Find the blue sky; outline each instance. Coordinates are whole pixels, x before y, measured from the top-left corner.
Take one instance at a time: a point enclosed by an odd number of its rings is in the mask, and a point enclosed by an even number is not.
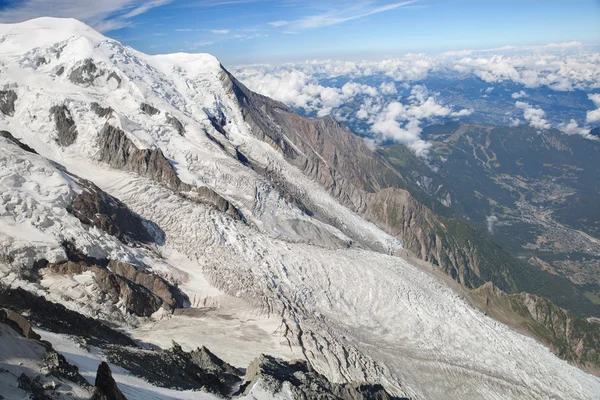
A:
[[[147,53],[192,52],[208,52],[218,56],[225,65],[247,63],[301,61],[307,59],[369,59],[397,56],[409,52],[439,52],[451,50],[493,48],[508,45],[539,45],[555,42],[577,41],[587,44],[600,44],[600,0],[419,0],[415,1],[379,0],[175,0],[99,0],[95,2],[76,0],[0,0],[0,22],[13,22],[44,15],[78,18],[128,45]]]

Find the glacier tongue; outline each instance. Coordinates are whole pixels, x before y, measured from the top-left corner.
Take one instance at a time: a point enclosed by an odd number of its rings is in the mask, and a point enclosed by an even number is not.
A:
[[[20,255],[16,263],[0,260],[4,282],[16,281],[31,290],[45,291],[51,300],[118,322],[146,341],[164,345],[167,338],[198,347],[210,341],[226,361],[242,363],[264,351],[287,358],[304,356],[321,373],[335,381],[365,380],[382,383],[389,391],[414,398],[449,399],[598,398],[600,380],[556,358],[543,346],[476,311],[436,277],[403,258],[388,256],[402,247],[398,241],[344,207],[294,167],[290,166],[275,149],[254,137],[235,98],[224,85],[220,63],[213,56],[184,54],[147,56],[100,35],[77,21],[43,18],[20,24],[0,26],[0,88],[13,90],[17,96],[14,115],[0,114],[0,126],[47,158],[65,166],[68,171],[94,183],[164,230],[165,242],[150,248],[133,248],[100,231],[83,226],[63,209],[79,188],[75,181],[51,162],[27,152],[0,138],[0,238],[7,252]],[[128,316],[110,317],[115,310],[88,303],[94,293],[84,276],[69,282],[46,279],[45,288],[19,280],[13,269],[18,262],[31,266],[36,259],[61,260],[63,239],[73,239],[85,254],[143,264],[178,282],[195,306],[211,307],[201,318],[193,313],[163,318],[149,330],[147,321]],[[100,163],[98,138],[105,123],[122,130],[138,149],[160,149],[182,181],[191,186],[208,187],[240,209],[247,222],[238,221],[210,206],[188,199],[147,178]],[[336,227],[309,216],[277,190],[259,171],[269,166],[336,223]],[[50,108],[65,105],[79,134],[71,145],[61,147]],[[167,115],[175,117],[185,129],[184,135],[168,121]],[[212,318],[204,332],[193,331],[203,318]],[[236,156],[237,150],[253,161],[252,169]],[[159,111],[148,115],[141,108],[143,102]],[[99,115],[92,103],[114,110]],[[237,323],[218,322],[227,315]],[[231,350],[245,345],[238,356]],[[224,126],[214,126],[218,116]]]

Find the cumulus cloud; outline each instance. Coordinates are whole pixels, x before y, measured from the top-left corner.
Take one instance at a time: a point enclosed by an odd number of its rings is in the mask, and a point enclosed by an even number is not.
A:
[[[471,112],[468,110],[461,110],[457,112],[453,112],[449,107],[439,104],[433,95],[429,93],[426,87],[421,85],[417,85],[412,88],[407,104],[396,101],[387,104],[380,113],[371,106],[371,110],[377,115],[372,118],[373,125],[371,129],[373,133],[377,134],[380,140],[392,140],[403,144],[412,149],[419,156],[426,157],[431,144],[423,140],[420,136],[422,132],[421,123],[425,120],[430,120],[436,117],[461,116],[467,115]],[[363,117],[369,111],[361,108],[360,112],[364,110]]]
[[[397,88],[394,82],[385,82],[380,85],[380,89],[381,93],[386,94],[396,94],[397,92]]]
[[[373,97],[379,94],[377,88],[365,84],[361,84],[350,81],[340,88],[320,85],[314,77],[302,71],[294,69],[281,69],[275,70],[246,68],[237,72],[238,77],[251,89],[257,92],[283,102],[293,107],[301,108],[308,112],[314,112],[319,116],[329,115],[333,109],[360,95]]]
[[[596,108],[595,110],[589,111],[587,113],[586,118],[586,122],[589,123],[593,123],[600,122],[600,94],[589,94],[588,97],[594,104]]]
[[[525,91],[521,90],[521,91],[513,93],[512,93],[511,97],[514,99],[518,99],[526,97],[528,97],[527,93]]]
[[[174,0],[107,0],[94,2],[77,0],[29,0],[17,2],[14,6],[3,9],[0,15],[0,22],[9,23],[20,22],[34,18],[43,16],[76,18],[88,24],[100,32],[115,30],[130,25],[130,19],[152,9],[169,3]]]
[[[545,118],[545,112],[540,108],[536,108],[525,102],[517,101],[515,104],[516,107],[523,110],[524,115],[524,119],[529,123],[529,125],[537,129],[551,129],[551,126]]]

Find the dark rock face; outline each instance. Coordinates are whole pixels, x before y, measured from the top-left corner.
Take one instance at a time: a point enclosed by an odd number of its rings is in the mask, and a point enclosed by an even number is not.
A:
[[[38,58],[37,58],[35,63],[38,68],[40,66],[46,64],[49,62],[43,57],[40,57]]]
[[[168,114],[166,118],[167,123],[176,129],[179,134],[179,135],[184,136],[185,134],[185,129],[183,125],[178,119],[173,116],[169,114]]]
[[[7,139],[20,148],[28,152],[35,154],[37,154],[37,152],[32,148],[21,142],[17,139],[13,137],[11,133],[7,131],[0,131],[0,137],[6,138]]]
[[[295,399],[304,400],[388,400],[399,399],[389,395],[381,385],[355,382],[344,384],[332,383],[311,368],[306,361],[299,360],[287,362],[270,356],[261,355],[247,369],[244,383],[240,389],[241,393],[247,394],[256,382],[261,378],[271,392],[278,393],[286,382],[293,393]]]
[[[90,181],[80,180],[80,184],[85,189],[73,199],[69,209],[69,212],[79,219],[84,224],[94,226],[118,238],[125,243],[136,241],[146,243],[154,242],[155,239],[145,226],[143,220],[120,201],[104,192]],[[155,227],[155,231],[160,229]]]
[[[100,159],[115,168],[131,171],[147,177],[164,184],[173,190],[177,191],[181,190],[186,191],[190,190],[190,187],[179,179],[175,171],[160,149],[138,149],[123,131],[108,124],[105,124],[100,133]]]
[[[56,71],[56,75],[58,76],[62,76],[62,74],[63,74],[65,70],[64,66],[62,66]]]
[[[98,368],[95,383],[95,388],[90,400],[127,400],[118,387],[113,377],[109,366],[106,362],[102,362]]]
[[[94,102],[92,103],[91,104],[91,109],[97,116],[102,118],[105,117],[109,117],[113,114],[113,109],[110,107],[103,107],[99,104],[95,102]]]
[[[85,59],[82,64],[74,69],[69,76],[69,80],[74,83],[79,85],[88,86],[92,85],[95,80],[96,79],[104,74],[104,71],[101,71],[95,64],[92,59]]]
[[[172,165],[159,148],[155,149],[138,149],[122,130],[112,126],[106,123],[100,133],[100,159],[115,168],[130,171],[149,178],[164,185],[188,199],[212,205],[220,211],[227,213],[237,219],[242,219],[241,213],[230,203],[208,187],[194,187],[180,180]]]
[[[124,346],[135,346],[135,342],[127,336],[110,328],[99,321],[82,315],[74,311],[68,310],[62,305],[50,302],[21,288],[11,289],[4,289],[0,288],[0,306],[20,313],[29,315],[29,320],[37,325],[56,333],[60,333],[78,336],[85,338],[92,343],[100,344],[107,343],[116,344]]]
[[[141,103],[140,108],[140,110],[146,114],[151,115],[155,115],[161,113],[159,112],[161,111],[154,107],[149,104],[145,103]]]
[[[67,147],[73,144],[77,138],[78,134],[75,124],[68,109],[65,105],[60,106],[55,106],[51,107],[50,112],[54,119],[56,128],[58,132],[58,137],[57,141],[60,146]]]
[[[590,131],[590,135],[600,139],[600,127],[596,127]]]
[[[15,103],[18,98],[17,94],[12,89],[7,91],[0,91],[0,112],[7,116],[13,116],[15,111]]]
[[[181,390],[201,390],[223,395],[228,395],[235,384],[238,384],[241,380],[239,371],[216,357],[217,356],[207,357],[206,352],[199,349],[192,352],[186,352],[178,345],[174,343],[173,347],[169,350],[149,351],[144,351],[114,347],[107,348],[104,352],[110,362],[125,368],[135,375],[141,377],[157,386]]]

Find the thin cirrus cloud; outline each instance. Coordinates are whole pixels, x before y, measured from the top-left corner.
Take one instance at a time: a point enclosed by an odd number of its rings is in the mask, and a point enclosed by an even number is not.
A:
[[[84,22],[100,32],[105,32],[122,28],[131,25],[131,19],[157,7],[163,6],[172,2],[174,0],[106,0],[93,2],[77,0],[24,0],[4,6],[0,15],[0,23],[9,23],[20,22],[34,18],[45,16],[75,18]]]
[[[346,22],[363,18],[380,13],[397,9],[414,3],[418,0],[413,0],[409,1],[399,2],[376,7],[372,7],[372,2],[363,2],[344,8],[337,8],[327,12],[308,16],[293,21],[281,20],[269,22],[268,24],[273,27],[289,27],[293,29],[299,30],[320,28],[340,24]]]

